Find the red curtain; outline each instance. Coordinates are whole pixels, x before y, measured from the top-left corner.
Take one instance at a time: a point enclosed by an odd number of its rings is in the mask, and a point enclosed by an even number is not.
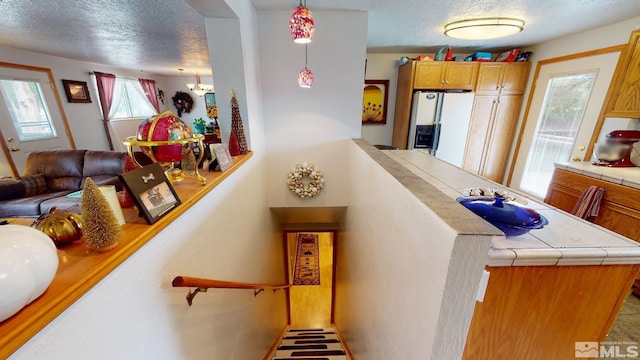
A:
[[[112,74],[97,72],[93,71],[96,78],[97,85],[100,102],[103,115],[103,122],[105,131],[109,144],[111,150],[114,150],[111,139],[108,126],[110,109],[113,101],[113,97],[116,79],[116,76]]]
[[[159,107],[155,80],[146,79],[138,78],[139,81],[147,97],[157,112],[159,113]]]

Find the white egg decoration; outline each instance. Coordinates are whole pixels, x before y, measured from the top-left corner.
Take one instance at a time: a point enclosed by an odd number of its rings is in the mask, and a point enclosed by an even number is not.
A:
[[[24,307],[43,294],[53,280],[58,267],[58,261],[57,250],[53,241],[45,233],[27,226],[17,225],[1,225],[0,230],[0,321],[4,321],[18,312]]]

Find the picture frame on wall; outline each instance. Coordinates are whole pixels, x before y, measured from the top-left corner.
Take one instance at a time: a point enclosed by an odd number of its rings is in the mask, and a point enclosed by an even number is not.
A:
[[[181,204],[181,202],[173,187],[165,175],[161,166],[157,162],[138,169],[123,173],[119,177],[135,203],[147,224],[153,224]]]
[[[68,102],[73,103],[91,103],[90,93],[88,89],[87,82],[68,80],[62,80],[62,81],[65,92]]]
[[[388,99],[389,80],[365,80],[363,92],[362,120],[362,124],[373,124],[382,125],[386,124]]]
[[[216,106],[216,102],[215,93],[213,92],[208,92],[204,94],[206,108],[208,108],[212,106]]]

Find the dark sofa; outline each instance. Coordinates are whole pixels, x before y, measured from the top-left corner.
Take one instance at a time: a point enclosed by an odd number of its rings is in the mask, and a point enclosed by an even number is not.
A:
[[[124,164],[127,154],[123,152],[83,150],[56,150],[48,151],[32,152],[28,157],[24,175],[16,179],[0,179],[0,217],[35,217],[48,212],[52,206],[79,212],[80,198],[66,196],[83,188],[86,177],[90,177],[99,185],[115,185],[118,191],[123,188],[117,176],[123,172]]]

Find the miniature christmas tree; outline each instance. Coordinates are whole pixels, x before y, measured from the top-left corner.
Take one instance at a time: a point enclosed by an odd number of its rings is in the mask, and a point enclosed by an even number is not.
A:
[[[106,251],[113,249],[118,245],[118,240],[122,234],[122,230],[114,213],[106,199],[94,181],[90,177],[86,177],[81,200],[81,207],[83,223],[83,233],[86,245],[89,250]]]
[[[238,103],[235,90],[232,93],[232,97],[230,102],[231,106],[231,114],[232,118],[231,123],[231,129],[232,133],[234,133],[239,146],[240,154],[245,155],[248,150],[247,142],[245,136],[241,117]]]
[[[229,152],[231,156],[236,156],[241,155],[241,151],[239,145],[239,143],[234,132],[235,131],[231,131],[229,141],[228,148],[229,146]]]

